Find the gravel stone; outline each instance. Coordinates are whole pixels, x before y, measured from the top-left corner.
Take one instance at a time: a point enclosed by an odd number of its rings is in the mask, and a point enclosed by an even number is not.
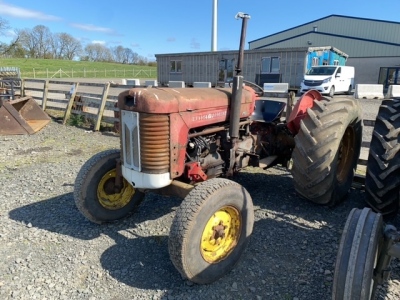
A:
[[[35,135],[0,136],[0,299],[94,299],[98,300],[121,299],[272,299],[315,300],[331,299],[331,292],[336,254],[343,227],[349,212],[354,207],[364,208],[364,191],[353,188],[345,202],[333,208],[318,206],[296,196],[290,172],[283,168],[277,167],[266,170],[248,168],[237,175],[235,180],[244,186],[252,196],[255,209],[255,221],[253,234],[245,254],[233,271],[212,284],[205,286],[194,284],[182,278],[170,261],[168,251],[168,241],[169,229],[176,209],[180,203],[179,198],[147,194],[138,211],[128,218],[111,224],[100,225],[94,224],[84,218],[75,206],[73,196],[73,187],[76,175],[85,161],[98,152],[119,146],[119,137],[111,133],[89,132],[85,129],[62,125],[54,120]],[[379,299],[400,299],[400,261],[393,259],[391,279],[379,288]],[[361,100],[365,119],[375,119],[380,100]],[[372,132],[371,127],[364,127],[364,140],[368,141]],[[398,217],[392,224],[400,229],[400,221]]]

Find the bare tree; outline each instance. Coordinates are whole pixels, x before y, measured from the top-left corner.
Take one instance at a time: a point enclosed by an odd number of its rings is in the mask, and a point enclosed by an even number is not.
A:
[[[0,17],[0,35],[4,35],[7,29],[8,30],[10,28],[9,23],[8,21]]]
[[[122,63],[127,63],[124,59],[124,50],[125,50],[123,46],[118,46],[110,49],[113,55],[113,59],[115,62]]]
[[[85,50],[85,54],[88,60],[91,61],[99,61],[108,62],[113,60],[112,55],[110,49],[101,44],[97,43],[91,43],[86,46],[84,50]]]
[[[62,59],[71,60],[75,57],[79,55],[82,50],[82,46],[80,42],[76,39],[67,33],[58,33],[52,35],[51,40],[51,51],[53,54],[54,58],[58,59]]]

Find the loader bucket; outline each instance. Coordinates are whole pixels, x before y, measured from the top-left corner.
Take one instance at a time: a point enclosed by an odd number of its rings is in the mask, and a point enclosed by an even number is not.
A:
[[[28,97],[25,97],[14,100],[4,101],[0,101],[0,135],[34,134],[48,124],[51,119],[39,106],[33,98]]]

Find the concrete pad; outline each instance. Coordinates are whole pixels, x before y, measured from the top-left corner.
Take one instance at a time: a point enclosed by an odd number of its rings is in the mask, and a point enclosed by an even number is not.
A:
[[[400,85],[390,85],[387,92],[385,96],[385,98],[389,98],[387,99],[393,98],[400,97]]]
[[[183,81],[169,81],[169,87],[174,88],[185,88],[185,82]]]
[[[126,79],[126,85],[140,86],[140,80],[138,79]]]
[[[211,82],[193,82],[193,87],[196,88],[211,88]]]
[[[157,87],[158,85],[158,84],[157,80],[146,80],[145,82],[145,86],[150,87],[148,86],[152,86]]]
[[[289,84],[287,83],[264,83],[263,87],[264,91],[264,93],[288,93]]]
[[[356,87],[354,97],[357,99],[384,99],[383,90],[383,85],[381,84],[357,84]]]

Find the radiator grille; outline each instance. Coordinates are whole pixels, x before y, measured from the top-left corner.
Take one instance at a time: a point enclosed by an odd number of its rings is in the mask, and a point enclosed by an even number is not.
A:
[[[164,173],[169,172],[170,162],[170,130],[169,117],[166,115],[140,114],[139,120],[140,128],[139,132],[140,136],[140,145],[141,149],[140,154],[142,171],[150,173]]]
[[[309,86],[319,86],[324,82],[321,80],[304,80],[304,85]]]

